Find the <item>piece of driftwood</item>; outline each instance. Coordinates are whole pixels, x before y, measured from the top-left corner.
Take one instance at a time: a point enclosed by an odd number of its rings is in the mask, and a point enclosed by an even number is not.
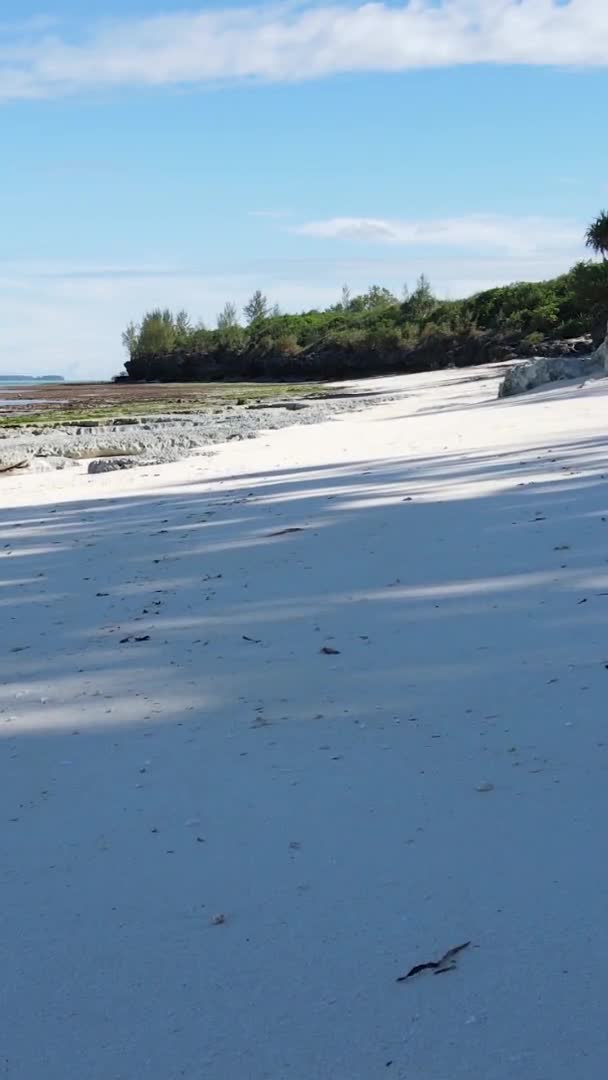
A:
[[[17,470],[25,468],[29,465],[29,461],[26,460],[9,465],[0,466],[0,473],[6,473]]]
[[[437,961],[431,961],[415,965],[404,975],[397,978],[396,982],[403,982],[427,970],[432,970],[434,974],[441,974],[452,970],[456,967],[455,960],[458,955],[470,946],[471,942],[469,941],[450,949]]]

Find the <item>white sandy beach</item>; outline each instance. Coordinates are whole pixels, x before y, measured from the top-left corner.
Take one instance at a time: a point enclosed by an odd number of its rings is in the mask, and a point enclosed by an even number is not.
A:
[[[474,368],[378,382],[405,393],[402,400],[313,426],[290,428],[224,447],[213,457],[101,476],[69,473],[0,476],[0,929],[2,964],[0,1076],[16,1080],[597,1080],[605,1074],[608,983],[606,823],[608,654],[608,380],[562,386],[498,403],[496,372]],[[455,970],[395,981],[412,967],[467,941]]]

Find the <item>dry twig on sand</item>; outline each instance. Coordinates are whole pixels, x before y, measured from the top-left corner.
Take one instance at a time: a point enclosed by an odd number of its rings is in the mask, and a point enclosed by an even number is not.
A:
[[[25,460],[25,461],[18,462],[10,465],[4,465],[0,466],[0,474],[26,468],[29,464],[29,461]]]

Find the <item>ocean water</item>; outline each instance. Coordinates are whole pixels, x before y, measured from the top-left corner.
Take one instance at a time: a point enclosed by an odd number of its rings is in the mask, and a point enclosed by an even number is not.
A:
[[[13,379],[0,376],[0,396],[3,390],[14,389],[20,389],[49,385],[56,386],[62,384],[56,380],[32,379]],[[43,405],[51,403],[43,399],[7,398],[0,397],[0,408],[17,404],[22,405],[32,405],[36,404]]]
[[[30,386],[51,385],[60,385],[63,380],[49,379],[23,378],[15,378],[0,375],[0,388],[18,388]]]

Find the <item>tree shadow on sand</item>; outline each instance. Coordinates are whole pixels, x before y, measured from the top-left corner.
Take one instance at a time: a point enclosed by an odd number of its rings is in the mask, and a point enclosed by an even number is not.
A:
[[[285,1076],[289,1054],[303,1075],[320,1075],[311,1024],[326,1050],[333,1038],[355,1038],[363,1076],[375,1075],[365,1019],[376,1012],[383,1032],[399,1037],[404,1001],[391,996],[404,945],[434,951],[480,932],[497,901],[478,865],[502,853],[492,877],[515,912],[555,874],[550,846],[536,854],[511,841],[511,828],[549,834],[554,820],[582,896],[593,896],[592,869],[572,829],[602,818],[585,778],[590,757],[599,762],[598,733],[605,699],[608,584],[607,438],[535,447],[535,461],[519,452],[335,464],[201,481],[150,496],[84,500],[2,511],[0,518],[1,693],[0,715],[4,976],[10,990],[4,1053],[10,1077],[62,1080],[72,1076]],[[498,803],[462,803],[511,746],[524,747],[526,781],[537,783],[537,756],[550,757],[558,727],[585,718],[568,758],[569,775],[535,810],[516,798],[507,816]],[[536,995],[542,952],[494,994]],[[334,984],[359,988],[337,1019],[324,1000]],[[496,946],[500,971],[522,923],[515,918]],[[526,928],[542,948],[543,905]],[[276,1036],[260,1041],[256,1031],[282,1017]],[[453,1040],[462,1028],[462,1016],[443,1017]],[[209,931],[210,920],[226,911],[226,926]],[[469,1075],[484,1064],[469,1047]],[[560,969],[570,947],[560,938]],[[30,1016],[42,1017],[32,1040]],[[589,1027],[602,1027],[590,1006]]]

